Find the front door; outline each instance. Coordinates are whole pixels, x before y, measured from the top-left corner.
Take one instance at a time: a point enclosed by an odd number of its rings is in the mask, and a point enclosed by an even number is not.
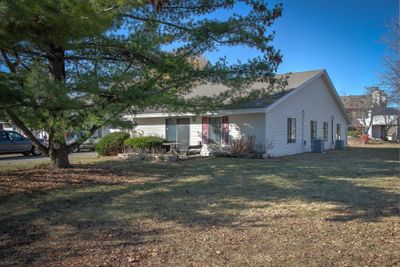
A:
[[[190,119],[188,118],[180,118],[178,119],[177,120],[177,143],[179,143],[179,150],[182,151],[187,151],[189,147],[190,135]]]

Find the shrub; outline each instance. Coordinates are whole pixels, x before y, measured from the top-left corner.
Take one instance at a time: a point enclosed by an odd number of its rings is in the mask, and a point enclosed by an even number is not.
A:
[[[116,155],[119,153],[123,152],[124,145],[124,141],[128,138],[129,138],[129,134],[124,132],[113,132],[115,133],[111,133],[106,136],[102,138],[96,146],[96,152],[101,156],[111,156]]]
[[[352,129],[348,131],[348,135],[354,138],[356,138],[360,137],[360,131],[354,130]]]
[[[232,140],[231,147],[230,145],[231,154],[237,156],[245,156],[251,153],[254,153],[255,151],[255,137],[253,136],[248,136],[247,140],[243,139],[245,138],[240,138]]]
[[[146,152],[150,152],[154,153],[156,151],[160,151],[164,142],[166,142],[165,139],[159,137],[151,136],[145,136],[143,137],[137,137],[129,138],[125,140],[124,145],[128,150],[135,151]]]

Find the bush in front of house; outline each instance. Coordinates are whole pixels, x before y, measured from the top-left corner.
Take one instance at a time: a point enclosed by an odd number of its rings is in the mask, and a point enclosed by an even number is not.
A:
[[[253,136],[248,136],[247,139],[241,138],[236,139],[232,140],[230,147],[231,153],[232,155],[239,156],[245,156],[249,154],[251,154],[255,152],[255,137]]]
[[[124,145],[127,149],[128,151],[137,152],[152,152],[152,153],[160,151],[162,148],[163,143],[167,141],[166,140],[162,138],[154,136],[143,136],[141,137],[135,137],[129,138],[125,140]]]
[[[95,148],[97,153],[101,156],[114,156],[118,154],[119,153],[123,152],[124,146],[124,141],[129,138],[129,134],[125,132],[115,132],[109,134],[101,139],[98,143]]]
[[[259,146],[257,150],[255,142],[255,136],[248,136],[247,138],[243,137],[237,138],[231,140],[229,146],[223,146],[216,144],[209,144],[208,147],[210,153],[218,157],[236,157],[240,158],[259,159],[263,158],[263,149]]]

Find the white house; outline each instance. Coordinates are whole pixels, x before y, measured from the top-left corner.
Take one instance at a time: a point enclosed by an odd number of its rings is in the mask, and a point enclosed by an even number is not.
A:
[[[370,126],[368,130],[368,134],[371,138],[382,139],[386,138],[391,141],[395,141],[399,139],[400,135],[400,112],[393,108],[388,108],[386,114],[387,115],[375,115],[373,116],[369,113],[365,123]],[[371,117],[373,117],[372,124],[371,121]]]
[[[261,101],[255,101],[241,108],[226,110],[199,115],[188,113],[169,113],[153,111],[133,115],[132,118],[137,124],[135,132],[143,135],[158,136],[165,138],[169,141],[179,143],[182,150],[186,150],[189,146],[202,145],[202,155],[207,155],[209,150],[209,144],[229,145],[233,139],[251,137],[255,138],[256,150],[267,153],[271,156],[278,156],[294,154],[310,151],[314,139],[324,139],[325,149],[333,149],[335,140],[343,140],[347,146],[347,129],[350,122],[345,109],[329,77],[325,70],[310,71],[284,74],[288,76],[288,83],[284,90],[274,96],[273,100],[268,103]],[[227,89],[222,85],[201,85],[193,90],[192,94],[210,96]]]

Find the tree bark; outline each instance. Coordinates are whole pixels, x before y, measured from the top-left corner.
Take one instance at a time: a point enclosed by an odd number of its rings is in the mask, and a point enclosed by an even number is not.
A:
[[[69,148],[65,145],[56,145],[60,147],[58,148],[54,148],[54,145],[51,149],[50,147],[49,155],[51,162],[51,167],[54,168],[58,169],[63,168],[67,168],[71,167],[69,160]]]
[[[65,53],[64,49],[55,45],[51,44],[49,46],[50,53],[48,54],[49,62],[49,73],[51,78],[55,80],[57,80],[61,82],[64,82],[66,73],[65,72],[65,57],[64,53]]]
[[[66,74],[65,69],[65,52],[63,48],[52,43],[50,43],[49,46],[48,58],[49,62],[49,74],[51,79],[64,83]],[[49,139],[50,148],[49,149],[49,155],[51,162],[51,167],[59,169],[62,168],[67,168],[71,167],[69,160],[69,153],[70,149],[65,143],[65,141],[53,140]],[[62,120],[62,115],[58,114],[54,114],[57,119]],[[58,129],[62,131],[64,129]]]

